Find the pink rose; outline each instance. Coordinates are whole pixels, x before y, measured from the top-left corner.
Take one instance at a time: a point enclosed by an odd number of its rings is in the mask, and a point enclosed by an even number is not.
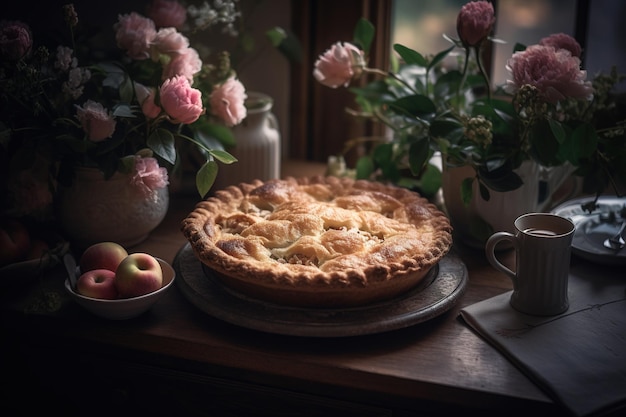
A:
[[[202,67],[202,62],[197,51],[193,48],[186,48],[183,53],[174,56],[163,69],[162,78],[164,80],[178,75],[183,76],[188,79],[190,83],[193,82],[194,75],[200,71]]]
[[[163,109],[155,103],[155,98],[156,92],[154,88],[150,88],[143,85],[139,83],[135,82],[134,86],[137,99],[141,107],[143,113],[146,117],[150,119],[154,119],[158,117]]]
[[[109,137],[111,137],[115,130],[116,124],[114,119],[101,104],[88,99],[82,107],[77,106],[77,117],[89,139],[93,142],[100,142]]]
[[[151,53],[153,60],[157,61],[160,54],[163,54],[171,56],[184,53],[189,46],[189,39],[172,27],[160,29],[156,34],[156,35],[151,42]]]
[[[506,68],[512,76],[512,80],[507,80],[506,90],[513,93],[526,84],[534,86],[538,89],[540,96],[547,102],[554,104],[567,98],[583,99],[592,97],[593,91],[592,83],[586,80],[586,71],[580,69],[580,59],[571,55],[569,51],[562,49],[557,50],[551,46],[533,45],[523,51],[517,52],[508,60]]]
[[[205,111],[202,104],[201,96],[201,92],[197,89],[192,88],[188,79],[183,76],[175,76],[164,81],[160,88],[160,99],[161,105],[165,111],[174,123],[190,124],[197,120]]]
[[[211,94],[210,99],[211,113],[221,119],[225,125],[231,127],[240,123],[247,116],[247,110],[244,103],[247,96],[243,84],[238,80],[231,76],[223,84],[215,86]]]
[[[496,20],[493,5],[486,1],[474,1],[466,4],[462,7],[457,17],[457,32],[462,42],[466,46],[477,46],[489,36],[494,26]]]
[[[173,27],[179,29],[182,27],[186,20],[187,14],[185,7],[176,0],[153,0],[151,4],[148,6],[147,13],[148,17],[154,21],[156,26],[160,28],[165,27]]]
[[[133,13],[119,16],[118,21],[114,26],[116,33],[116,41],[118,46],[122,49],[126,50],[129,57],[138,60],[150,58],[150,45],[156,35],[156,29],[153,21],[134,12]]]
[[[539,44],[541,45],[554,47],[556,49],[563,49],[567,50],[574,56],[579,58],[581,57],[582,49],[579,43],[572,37],[564,33],[556,33],[558,34],[553,34],[540,40]]]
[[[17,61],[27,55],[31,49],[33,43],[31,29],[25,24],[18,21],[4,21],[0,27],[0,55],[3,60]]]
[[[135,156],[135,171],[132,175],[130,180],[131,184],[135,187],[142,196],[146,198],[151,197],[155,197],[156,190],[166,187],[169,183],[167,169],[159,166],[158,161],[154,158],[148,157],[144,158],[140,156]]]
[[[347,42],[342,43],[337,42],[329,49],[315,62],[315,66],[313,74],[317,81],[324,85],[332,88],[336,88],[342,85],[348,86],[355,73],[355,69],[361,69],[364,65],[364,60],[363,51],[354,45]]]

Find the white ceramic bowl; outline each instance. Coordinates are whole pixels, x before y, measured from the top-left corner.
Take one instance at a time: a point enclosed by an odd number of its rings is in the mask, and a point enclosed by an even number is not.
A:
[[[65,282],[65,289],[77,303],[95,315],[105,318],[115,320],[120,320],[129,319],[140,315],[150,309],[163,295],[172,285],[175,279],[175,271],[168,263],[159,258],[156,258],[160,264],[163,272],[163,286],[159,289],[155,291],[141,296],[129,298],[112,300],[99,299],[83,296],[72,289],[68,278]]]

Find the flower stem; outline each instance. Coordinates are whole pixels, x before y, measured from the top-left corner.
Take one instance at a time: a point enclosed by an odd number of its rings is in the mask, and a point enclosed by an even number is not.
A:
[[[409,84],[403,79],[392,72],[385,71],[375,68],[363,67],[363,72],[380,75],[384,77],[388,76],[398,81],[408,88],[412,93],[417,94],[419,93]]]
[[[491,102],[491,98],[492,96],[489,79],[481,58],[480,53],[480,43],[479,45],[475,47],[475,50],[476,58],[480,73],[483,78],[487,92],[487,97],[489,102]]]

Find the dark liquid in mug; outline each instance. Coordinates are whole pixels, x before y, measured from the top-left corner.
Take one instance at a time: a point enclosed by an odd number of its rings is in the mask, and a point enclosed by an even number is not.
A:
[[[555,232],[550,230],[545,229],[533,228],[529,228],[522,231],[524,232],[524,233],[539,237],[545,237],[556,236],[559,234]]]

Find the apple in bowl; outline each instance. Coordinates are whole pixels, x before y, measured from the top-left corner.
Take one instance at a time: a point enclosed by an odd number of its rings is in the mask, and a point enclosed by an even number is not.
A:
[[[82,254],[79,261],[79,265],[81,273],[84,273],[91,270],[104,269],[115,272],[120,264],[128,255],[127,250],[119,244],[114,242],[101,242],[89,246]]]
[[[163,285],[163,274],[162,269],[157,259],[149,254],[139,252],[130,254],[121,261],[115,272],[115,285],[120,298],[127,298],[141,296],[157,290]]]
[[[84,296],[93,298],[113,300],[118,298],[118,292],[115,283],[115,272],[105,269],[94,269],[81,274],[76,283],[76,289],[78,293]]]

